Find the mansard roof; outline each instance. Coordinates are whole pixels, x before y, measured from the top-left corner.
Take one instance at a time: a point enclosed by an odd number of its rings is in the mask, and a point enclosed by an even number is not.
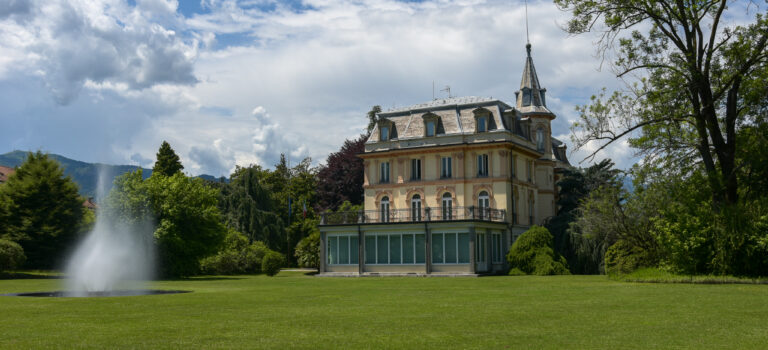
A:
[[[415,112],[423,110],[428,111],[432,109],[443,109],[447,107],[459,107],[469,105],[482,105],[498,103],[503,103],[507,108],[511,108],[510,106],[496,99],[489,97],[467,96],[462,97],[455,97],[439,99],[435,99],[428,102],[411,105],[412,106],[394,108],[390,109],[385,112],[379,113],[379,115],[384,116],[400,114],[404,112]]]
[[[439,120],[439,134],[445,135],[470,134],[475,133],[476,127],[475,114],[480,113],[486,113],[492,117],[488,121],[488,131],[501,130],[514,130],[514,119],[519,118],[519,114],[508,104],[502,101],[488,97],[467,96],[435,100],[406,107],[392,109],[378,114],[379,120],[392,123],[399,139],[411,139],[424,137],[424,116],[437,116]],[[371,134],[377,134],[379,128],[378,123]],[[368,143],[378,142],[377,138],[369,138]]]

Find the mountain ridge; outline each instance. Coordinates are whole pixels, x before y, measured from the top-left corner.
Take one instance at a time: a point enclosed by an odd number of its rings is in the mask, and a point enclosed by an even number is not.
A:
[[[107,193],[116,177],[125,173],[141,169],[143,178],[148,178],[152,173],[153,170],[134,165],[116,165],[100,163],[91,163],[77,160],[53,153],[48,153],[49,157],[55,160],[61,165],[64,170],[64,174],[70,176],[78,184],[80,195],[87,197],[96,197],[99,186],[98,180],[100,171],[104,171],[108,182],[104,184],[103,193]],[[0,165],[15,168],[22,164],[30,152],[15,150],[4,154],[0,154]],[[202,174],[202,175],[195,176],[206,180],[214,181],[219,178],[206,174]]]

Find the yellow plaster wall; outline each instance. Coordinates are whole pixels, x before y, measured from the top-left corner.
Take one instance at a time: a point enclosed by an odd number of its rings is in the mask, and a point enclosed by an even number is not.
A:
[[[507,219],[511,222],[512,207],[513,179],[519,181],[517,187],[519,195],[516,200],[519,225],[530,225],[528,218],[529,190],[533,188],[534,208],[534,223],[539,223],[547,217],[554,215],[552,208],[553,193],[539,194],[539,190],[555,190],[551,167],[536,162],[527,154],[514,149],[510,151],[505,145],[494,145],[490,147],[470,147],[458,150],[454,147],[443,149],[431,149],[427,152],[396,155],[384,155],[365,158],[367,181],[364,204],[366,210],[379,210],[376,201],[384,191],[390,194],[391,209],[410,209],[410,193],[422,193],[422,207],[441,207],[441,196],[447,190],[454,193],[454,207],[468,207],[477,205],[476,195],[484,189],[490,188],[491,206],[496,209],[505,209],[508,214]],[[490,177],[486,178],[478,178],[476,164],[478,154],[488,154]],[[440,178],[441,157],[452,157],[452,179],[440,179]],[[413,158],[422,159],[422,179],[418,181],[410,180],[411,162]],[[380,164],[386,161],[390,163],[390,184],[379,184]],[[533,162],[532,169],[535,186],[527,181],[527,162]],[[516,157],[514,176],[511,175],[512,157]]]

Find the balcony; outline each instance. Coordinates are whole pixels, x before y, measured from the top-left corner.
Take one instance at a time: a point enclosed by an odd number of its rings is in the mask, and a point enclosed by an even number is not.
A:
[[[449,210],[444,210],[440,207],[427,207],[418,212],[414,212],[410,209],[394,209],[383,215],[381,211],[377,210],[354,211],[348,212],[327,212],[321,214],[321,218],[320,225],[368,224],[393,223],[416,222],[438,222],[471,220],[495,222],[506,222],[506,211],[501,209],[483,208],[472,206],[470,207],[455,207]]]

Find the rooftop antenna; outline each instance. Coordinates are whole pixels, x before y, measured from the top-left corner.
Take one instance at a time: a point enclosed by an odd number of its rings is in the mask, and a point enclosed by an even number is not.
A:
[[[440,91],[444,91],[448,93],[448,98],[452,98],[451,91],[450,91],[451,89],[449,85],[446,85],[445,88],[440,90]]]

